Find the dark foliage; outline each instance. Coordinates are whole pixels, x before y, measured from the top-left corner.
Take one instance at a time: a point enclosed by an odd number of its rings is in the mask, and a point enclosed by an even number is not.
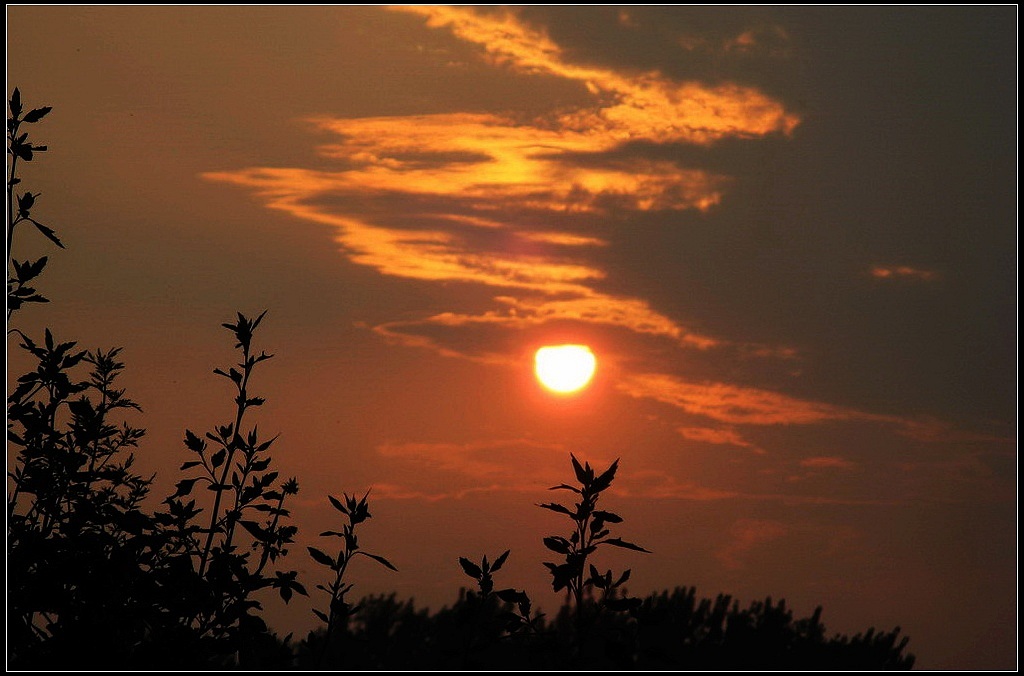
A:
[[[915,656],[905,653],[907,638],[898,631],[828,636],[818,607],[810,617],[796,619],[783,601],[754,602],[744,609],[729,597],[699,598],[692,586],[641,598],[634,613],[601,613],[599,639],[591,641],[585,654],[575,656],[575,605],[565,604],[550,623],[538,618],[530,632],[508,632],[502,627],[513,606],[493,594],[485,596],[462,589],[457,602],[433,614],[415,607],[414,601],[398,601],[394,595],[363,598],[340,637],[347,649],[342,660],[328,665],[332,668],[398,670],[785,670],[858,670],[911,669]],[[316,656],[299,651],[298,665],[316,666]]]

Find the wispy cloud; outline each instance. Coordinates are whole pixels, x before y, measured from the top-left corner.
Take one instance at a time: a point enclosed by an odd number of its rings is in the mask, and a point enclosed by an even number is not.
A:
[[[775,24],[764,24],[749,27],[734,35],[715,38],[704,35],[686,34],[678,38],[678,44],[688,52],[701,52],[713,55],[725,55],[743,57],[757,57],[786,58],[791,55],[789,33],[782,27]]]
[[[789,55],[789,36],[787,31],[779,25],[768,24],[749,28],[733,38],[727,39],[724,43],[725,50],[742,54],[765,55],[776,57],[784,57]]]
[[[379,455],[402,465],[395,467],[393,475],[407,474],[412,482],[395,481],[374,486],[374,494],[380,497],[400,499],[455,499],[485,491],[536,493],[562,481],[569,452],[558,444],[542,443],[527,439],[498,439],[458,443],[436,442],[407,442],[382,444],[375,449]]]
[[[789,533],[789,526],[780,521],[764,519],[742,519],[735,522],[729,532],[730,542],[716,553],[718,560],[728,569],[737,570],[746,567],[748,558],[758,549],[774,541],[781,539]]]
[[[620,391],[632,397],[653,399],[678,408],[688,413],[703,416],[728,424],[771,425],[813,424],[829,421],[853,420],[896,421],[891,417],[871,414],[825,403],[794,398],[777,392],[716,382],[691,382],[665,373],[627,374],[616,384]]]
[[[727,445],[748,448],[759,454],[765,453],[765,451],[742,437],[734,428],[687,427],[679,427],[678,432],[687,440],[716,445]]]
[[[856,465],[852,462],[836,456],[818,456],[807,458],[800,461],[800,466],[808,468],[823,469],[831,469],[846,470],[853,469]]]
[[[393,9],[423,15],[430,26],[447,28],[460,38],[482,46],[494,61],[527,72],[548,74],[580,82],[596,95],[604,96],[609,103],[559,117],[563,127],[586,129],[592,134],[622,140],[640,138],[660,142],[709,143],[730,136],[758,136],[773,133],[790,133],[800,122],[799,117],[789,112],[779,103],[755,89],[730,83],[713,86],[695,82],[673,82],[656,73],[627,73],[568,62],[558,45],[541,31],[526,25],[508,10],[482,14],[468,7],[406,6]]]
[[[725,138],[754,138],[791,133],[800,120],[776,100],[751,87],[730,83],[676,82],[655,72],[628,72],[573,62],[544,32],[524,23],[513,11],[464,7],[408,6],[389,9],[425,16],[427,24],[477,46],[496,68],[557,77],[582,87],[591,103],[571,110],[558,109],[537,117],[510,113],[452,112],[435,114],[343,119],[322,116],[309,122],[334,138],[319,148],[319,154],[337,165],[329,170],[260,167],[204,174],[207,179],[235,184],[256,192],[269,207],[332,227],[342,254],[353,263],[368,266],[385,275],[429,282],[457,282],[499,289],[489,309],[454,306],[448,312],[383,324],[375,330],[391,339],[457,356],[464,353],[418,331],[424,326],[497,326],[515,330],[561,320],[618,327],[643,335],[665,337],[685,347],[705,349],[721,344],[721,339],[696,332],[653,307],[648,301],[608,290],[617,284],[591,254],[595,248],[614,246],[614,238],[593,232],[594,216],[614,211],[706,211],[721,203],[732,179],[721,173],[631,151],[631,144],[711,144]]]
[[[876,265],[871,268],[870,273],[872,277],[879,279],[884,279],[895,280],[902,279],[922,281],[935,281],[938,277],[938,273],[934,271],[903,265],[894,266]]]
[[[617,477],[613,492],[624,497],[635,497],[647,499],[672,499],[702,501],[716,501],[742,497],[738,491],[712,488],[690,481],[682,481],[664,471],[656,470],[639,470]]]

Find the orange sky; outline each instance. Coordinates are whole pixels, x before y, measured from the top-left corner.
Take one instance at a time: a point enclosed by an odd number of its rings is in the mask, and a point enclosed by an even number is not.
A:
[[[307,576],[317,572],[302,552],[327,525],[326,495],[372,489],[364,543],[402,571],[355,569],[356,593],[391,591],[435,608],[452,601],[463,578],[456,559],[512,550],[504,583],[526,589],[552,611],[541,540],[562,524],[534,505],[549,499],[547,487],[570,479],[569,452],[598,465],[622,458],[610,501],[625,518],[621,534],[655,553],[609,557],[603,566],[632,566],[632,593],[694,584],[702,594],[733,593],[744,603],[771,594],[807,614],[822,603],[830,631],[902,627],[921,668],[1009,668],[1016,664],[1016,410],[1015,8],[987,8],[393,7],[8,7],[8,92],[18,85],[27,104],[55,109],[34,131],[51,149],[24,174],[68,251],[53,252],[26,235],[16,256],[51,255],[41,288],[54,302],[19,312],[18,323],[89,347],[123,345],[129,392],[145,409],[141,464],[158,473],[157,496],[169,492],[184,454],[181,432],[223,422],[231,401],[210,371],[233,358],[221,321],[268,309],[257,347],[277,355],[257,377],[261,429],[281,433],[276,462],[302,486],[294,512],[302,540],[288,563]],[[598,357],[595,381],[577,396],[553,396],[530,373],[538,346],[586,343]],[[282,625],[312,627],[308,602],[278,612]]]

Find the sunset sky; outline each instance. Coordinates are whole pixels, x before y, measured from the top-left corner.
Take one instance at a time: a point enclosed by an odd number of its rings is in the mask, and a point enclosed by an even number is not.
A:
[[[654,552],[598,555],[599,567],[632,568],[633,595],[693,584],[700,594],[732,593],[743,605],[770,595],[808,616],[819,603],[831,633],[902,627],[920,669],[1014,668],[1017,664],[1017,7],[382,7],[7,6],[7,96],[17,86],[27,107],[54,107],[30,132],[50,149],[24,168],[25,188],[41,193],[35,215],[59,233],[66,252],[27,230],[14,237],[15,258],[51,256],[38,288],[53,301],[15,314],[15,326],[90,348],[124,346],[125,385],[144,410],[140,466],[157,475],[156,499],[173,491],[185,427],[200,431],[231,418],[231,391],[211,370],[234,362],[233,341],[220,322],[267,309],[255,346],[277,355],[254,375],[261,432],[280,433],[274,462],[301,488],[293,509],[301,540],[285,561],[312,590],[320,572],[304,551],[334,521],[326,496],[373,490],[360,544],[392,560],[399,574],[368,565],[351,569],[356,595],[391,591],[437,610],[468,582],[456,561],[513,550],[497,584],[525,589],[551,614],[562,600],[551,593],[541,537],[565,531],[564,517],[535,507],[556,497],[545,489],[573,478],[568,453],[602,466],[622,458],[606,505],[624,517],[617,534]],[[539,385],[532,371],[537,348],[565,343],[588,345],[598,360],[593,382],[578,394],[557,396]],[[283,631],[314,627],[310,601],[300,599],[278,614]],[[9,343],[9,382],[26,363]]]

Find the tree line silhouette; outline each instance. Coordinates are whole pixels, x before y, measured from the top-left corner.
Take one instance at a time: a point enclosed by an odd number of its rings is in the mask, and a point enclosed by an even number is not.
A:
[[[599,570],[595,554],[607,546],[650,554],[645,548],[610,534],[624,519],[597,504],[616,476],[618,460],[602,472],[570,455],[574,481],[551,488],[569,495],[568,504],[549,502],[538,506],[568,517],[567,533],[542,538],[554,561],[545,562],[554,592],[566,592],[566,602],[551,619],[536,611],[526,590],[496,587],[495,579],[511,554],[454,561],[472,582],[451,606],[432,613],[389,595],[354,600],[348,565],[359,556],[396,571],[387,557],[360,549],[356,528],[371,518],[367,495],[327,496],[327,504],[341,516],[340,529],[320,533],[331,546],[306,547],[308,556],[326,570],[315,587],[327,604],[313,611],[323,625],[300,640],[274,635],[262,617],[265,595],[276,593],[286,602],[309,593],[295,571],[281,565],[298,532],[286,504],[300,490],[296,478],[282,478],[273,467],[273,439],[261,436],[253,419],[264,400],[253,389],[252,376],[271,355],[254,347],[254,335],[266,313],[226,322],[239,361],[212,372],[230,383],[232,397],[221,424],[201,434],[185,429],[180,477],[172,494],[157,503],[150,493],[154,479],[134,470],[135,454],[146,432],[123,421],[125,413],[142,410],[119,386],[121,349],[85,350],[56,338],[48,328],[35,340],[10,323],[25,303],[49,302],[35,287],[49,259],[17,260],[12,255],[13,236],[30,225],[59,248],[65,247],[54,230],[32,215],[39,195],[22,190],[18,169],[48,149],[31,141],[25,128],[45,118],[51,107],[24,110],[18,88],[9,99],[7,208],[8,332],[35,365],[8,387],[8,452],[16,452],[7,487],[7,660],[11,669],[213,669],[217,668],[306,669],[857,669],[910,668],[914,661],[899,630],[828,636],[818,608],[810,618],[795,619],[783,601],[764,600],[743,608],[729,596],[699,598],[692,586],[634,599],[625,590],[631,571]]]

